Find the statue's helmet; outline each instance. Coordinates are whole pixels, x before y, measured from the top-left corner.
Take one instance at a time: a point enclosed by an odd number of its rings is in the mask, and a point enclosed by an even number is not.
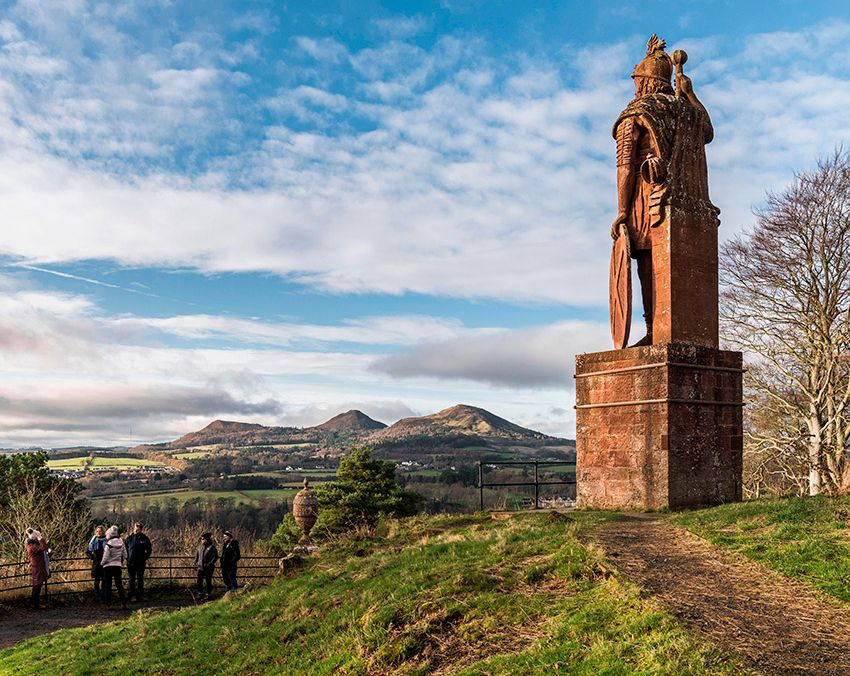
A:
[[[640,63],[635,66],[631,76],[633,78],[643,77],[662,81],[670,85],[672,75],[673,65],[670,57],[664,50],[667,44],[663,39],[659,39],[655,33],[650,38],[647,44],[646,56]]]

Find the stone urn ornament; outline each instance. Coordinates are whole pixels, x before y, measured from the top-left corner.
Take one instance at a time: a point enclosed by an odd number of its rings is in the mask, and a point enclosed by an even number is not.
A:
[[[313,544],[309,536],[310,531],[315,524],[319,513],[319,507],[318,500],[309,486],[309,481],[306,476],[304,479],[304,488],[297,493],[293,502],[293,515],[296,522],[302,531],[302,536],[299,541],[298,547],[303,549],[310,548]]]

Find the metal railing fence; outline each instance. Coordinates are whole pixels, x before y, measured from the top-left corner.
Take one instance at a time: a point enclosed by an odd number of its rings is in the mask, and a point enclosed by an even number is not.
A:
[[[539,477],[539,468],[553,466],[574,466],[576,462],[560,461],[478,461],[478,480],[480,511],[484,510],[484,488],[507,486],[515,487],[520,486],[534,486],[534,509],[539,509],[539,487],[551,485],[576,485],[576,480],[574,476],[572,480],[541,481]],[[529,466],[534,465],[534,474],[533,481],[519,482],[484,482],[484,466]]]
[[[50,576],[44,594],[60,595],[84,592],[92,590],[91,561],[86,557],[50,559]],[[197,580],[197,569],[192,555],[175,555],[150,556],[145,568],[145,583],[161,588],[165,587],[186,586]],[[31,591],[29,561],[0,564],[0,599],[24,596],[23,590]],[[260,583],[271,580],[279,571],[279,557],[250,555],[241,557],[237,567],[239,580],[254,580]]]

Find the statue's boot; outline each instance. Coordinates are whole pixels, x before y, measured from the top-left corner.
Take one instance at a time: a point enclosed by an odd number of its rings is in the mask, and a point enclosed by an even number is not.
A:
[[[645,346],[653,344],[652,327],[652,320],[651,316],[645,315],[644,316],[646,324],[646,335],[640,340],[632,345],[631,347],[638,347]]]

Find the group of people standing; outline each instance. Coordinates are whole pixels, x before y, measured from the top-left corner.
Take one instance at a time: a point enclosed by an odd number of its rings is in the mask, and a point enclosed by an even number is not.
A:
[[[113,584],[116,589],[123,609],[127,608],[128,601],[143,601],[145,570],[153,549],[151,541],[143,531],[142,523],[135,523],[131,534],[122,540],[118,526],[105,527],[99,524],[85,551],[91,562],[91,574],[96,602],[111,607]],[[220,555],[209,531],[203,534],[195,554],[194,563],[197,570],[197,588],[201,598],[208,598],[212,591],[212,580],[217,562],[220,566],[225,589],[229,592],[237,589],[237,563],[241,556],[238,542],[231,531],[225,529]],[[32,608],[39,608],[41,593],[50,575],[50,549],[44,537],[38,530],[27,528],[25,546],[29,558],[32,586]],[[129,599],[124,589],[122,571],[126,563],[129,583]]]
[[[195,562],[197,569],[197,587],[201,598],[208,598],[212,589],[212,579],[215,569],[216,561],[220,562],[221,572],[226,591],[232,591],[237,589],[237,563],[241,556],[238,542],[231,531],[225,530],[223,534],[222,550],[220,555],[212,539],[212,534],[208,532],[203,534],[195,556]]]
[[[141,601],[144,593],[144,575],[147,562],[152,553],[152,543],[144,532],[140,523],[135,523],[131,534],[123,541],[119,536],[119,528],[114,525],[107,529],[100,525],[96,527],[95,534],[90,540],[86,551],[92,563],[92,575],[95,598],[96,602],[111,606],[113,581],[123,608],[127,609],[127,600],[123,586],[122,573],[122,566],[126,561],[129,581],[129,601]]]

